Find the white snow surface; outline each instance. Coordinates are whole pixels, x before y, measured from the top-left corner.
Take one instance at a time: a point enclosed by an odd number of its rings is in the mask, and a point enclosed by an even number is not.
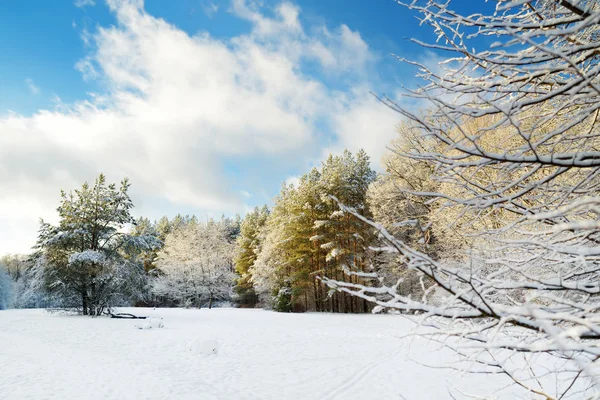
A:
[[[400,338],[412,330],[412,324],[402,317],[386,315],[287,314],[251,309],[154,309],[131,308],[118,311],[162,319],[164,327],[160,329],[137,329],[140,320],[97,318],[51,314],[41,310],[0,310],[0,400],[49,399],[332,399],[390,399],[409,400],[450,398],[449,391],[457,398],[466,398],[457,388],[468,394],[487,395],[509,382],[501,376],[475,375],[444,369],[432,369],[420,364],[442,365],[453,360],[450,353],[421,338]],[[505,391],[487,398],[527,398]]]

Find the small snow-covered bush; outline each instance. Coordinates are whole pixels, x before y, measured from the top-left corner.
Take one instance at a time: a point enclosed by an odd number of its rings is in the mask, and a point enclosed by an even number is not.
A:
[[[292,289],[289,282],[286,282],[284,286],[280,288],[276,294],[273,299],[273,310],[280,312],[292,312]]]
[[[139,329],[149,329],[160,328],[164,328],[164,324],[162,318],[149,318],[142,321],[144,322],[134,325]]]

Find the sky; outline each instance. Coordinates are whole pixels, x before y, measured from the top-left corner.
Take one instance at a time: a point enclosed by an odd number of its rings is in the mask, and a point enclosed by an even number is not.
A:
[[[112,183],[128,177],[132,185],[130,193],[135,205],[133,215],[154,219],[179,213],[210,217],[245,213],[256,205],[269,204],[284,182],[292,182],[331,153],[366,149],[376,169],[389,141],[396,136],[395,127],[402,118],[375,99],[373,93],[399,99],[402,86],[415,86],[414,70],[398,61],[392,54],[428,63],[438,58],[407,39],[432,40],[431,31],[419,25],[416,16],[391,0],[298,0],[293,2],[241,0],[145,0],[60,0],[54,1],[8,0],[0,6],[0,253],[28,253],[35,242],[40,218],[56,224],[61,189],[74,190],[103,172]]]

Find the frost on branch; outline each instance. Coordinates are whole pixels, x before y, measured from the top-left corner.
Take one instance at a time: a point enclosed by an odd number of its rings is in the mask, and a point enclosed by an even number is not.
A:
[[[438,329],[429,334],[475,364],[477,372],[505,373],[518,385],[545,398],[590,398],[600,390],[600,299],[600,230],[598,225],[600,196],[600,135],[598,117],[600,106],[600,3],[586,0],[499,0],[493,15],[462,15],[452,10],[452,2],[417,1],[404,5],[422,16],[422,23],[432,28],[439,38],[435,44],[417,43],[452,57],[435,67],[409,62],[420,69],[420,77],[428,83],[419,90],[408,90],[406,95],[428,105],[428,111],[420,115],[386,98],[381,100],[404,116],[421,135],[420,147],[397,152],[400,156],[430,165],[434,184],[426,191],[404,187],[397,189],[406,195],[425,199],[424,203],[447,216],[448,223],[458,227],[467,244],[460,255],[449,258],[429,253],[425,247],[418,248],[348,208],[344,209],[377,229],[388,247],[399,255],[405,268],[419,272],[432,282],[419,299],[399,293],[399,282],[387,284],[386,275],[373,279],[372,286],[325,278],[332,288],[367,299],[381,307],[421,313],[423,322]],[[488,36],[493,45],[486,49],[475,50]],[[411,222],[397,221],[396,227]]]
[[[227,231],[226,220],[216,222],[211,220],[207,222],[199,222],[182,226],[167,235],[164,249],[159,253],[157,265],[159,270],[158,276],[152,281],[152,291],[156,294],[172,300],[181,306],[194,306],[199,307],[206,302],[210,309],[215,301],[230,300],[235,274],[233,267],[233,261],[235,246]]]
[[[106,256],[102,253],[97,251],[91,250],[87,250],[71,254],[69,258],[69,264],[103,264],[106,260]]]

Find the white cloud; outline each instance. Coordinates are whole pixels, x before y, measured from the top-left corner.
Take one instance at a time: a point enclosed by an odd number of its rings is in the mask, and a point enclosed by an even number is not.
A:
[[[77,103],[66,104],[57,99],[55,110],[41,110],[32,116],[12,114],[0,118],[0,186],[0,239],[14,231],[10,241],[0,241],[0,253],[25,251],[35,242],[37,218],[55,219],[59,189],[74,189],[103,171],[112,182],[128,176],[132,183],[132,197],[144,201],[144,206],[135,210],[157,217],[163,212],[144,200],[149,199],[200,213],[243,212],[251,208],[245,203],[251,192],[233,187],[222,167],[224,160],[247,155],[267,161],[272,157],[297,166],[314,156],[322,141],[319,125],[326,118],[334,127],[339,139],[331,148],[356,147],[359,143],[376,155],[385,144],[370,145],[368,137],[386,140],[395,122],[384,107],[369,99],[367,86],[345,95],[332,91],[321,81],[302,72],[300,65],[303,58],[316,59],[324,69],[344,67],[356,71],[370,61],[370,50],[360,35],[345,26],[331,30],[309,30],[314,34],[307,34],[299,21],[300,8],[288,3],[277,5],[273,18],[265,16],[257,7],[239,0],[233,2],[232,12],[252,22],[252,32],[226,40],[219,40],[206,33],[191,36],[174,26],[145,12],[141,1],[107,1],[117,20],[116,26],[101,28],[88,36],[90,53],[75,65],[85,79],[95,79],[105,90]],[[351,62],[353,50],[357,52],[358,66]],[[263,188],[247,188],[262,194]]]
[[[308,47],[308,51],[326,67],[330,70],[336,71],[336,73],[342,73],[350,71],[364,72],[369,64],[373,62],[373,55],[359,33],[351,30],[348,26],[342,24],[333,34],[325,27],[321,28],[321,39],[312,41]]]
[[[339,108],[333,117],[333,128],[337,136],[338,140],[333,146],[325,149],[322,156],[325,156],[330,153],[340,153],[345,149],[355,152],[363,148],[371,158],[372,166],[376,169],[381,169],[380,161],[390,141],[397,136],[396,127],[402,118],[398,114],[384,105],[373,95],[368,92],[368,88],[355,88],[353,95],[342,97],[339,102]]]
[[[76,6],[74,7],[82,8],[82,9],[88,6],[92,6],[96,5],[95,0],[75,0],[73,4]]]
[[[217,13],[219,9],[219,5],[209,0],[204,0],[201,2],[201,6],[203,11],[207,16],[211,17],[216,13]]]
[[[91,46],[92,40],[93,40],[92,36],[88,30],[86,29],[88,28],[84,28],[82,31],[80,36],[85,46],[87,47]]]
[[[77,62],[75,65],[75,69],[79,71],[82,75],[85,81],[93,80],[99,78],[100,75],[96,69],[90,57],[85,57]]]
[[[256,35],[266,37],[281,34],[288,34],[303,35],[303,30],[298,18],[300,10],[297,6],[287,2],[283,2],[278,5],[275,10],[276,18],[269,18],[260,13],[256,4],[252,3],[248,4],[245,0],[233,0],[232,6],[232,10],[236,15],[253,23],[253,31]]]
[[[33,79],[29,78],[28,78],[24,80],[29,90],[32,94],[36,95],[40,93],[40,89],[34,83]]]

